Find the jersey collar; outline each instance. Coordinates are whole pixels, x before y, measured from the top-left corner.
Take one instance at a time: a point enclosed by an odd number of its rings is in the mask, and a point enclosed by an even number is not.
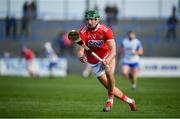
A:
[[[96,28],[93,30],[89,30],[93,32],[94,32],[98,30],[100,26],[100,24],[98,24]],[[87,26],[87,28],[88,28],[88,27]]]

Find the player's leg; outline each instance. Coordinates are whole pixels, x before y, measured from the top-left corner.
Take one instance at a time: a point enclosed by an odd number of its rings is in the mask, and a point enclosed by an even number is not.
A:
[[[130,68],[128,64],[124,64],[123,62],[121,69],[121,72],[122,76],[126,77],[127,79],[129,76]]]
[[[114,88],[115,86],[115,82],[114,71],[115,67],[114,69],[115,65],[115,58],[113,59],[112,60],[109,65],[109,67],[105,67],[105,74],[107,78],[108,84],[108,91],[109,93],[113,93]]]
[[[102,75],[98,77],[99,81],[101,82],[102,79],[102,83],[105,79],[106,82],[105,82],[101,84],[105,86],[104,87],[108,90],[108,98],[106,102],[105,107],[103,109],[104,112],[110,111],[111,106],[112,108],[114,95],[113,89],[111,89],[112,87],[108,84],[110,84],[108,80],[107,79],[107,77],[105,73],[103,74]]]
[[[103,110],[103,111],[107,112],[105,111],[109,111],[113,103],[114,94],[113,90],[114,92],[115,82],[114,72],[115,66],[115,58],[113,59],[112,60],[109,65],[109,67],[104,67],[105,69],[105,76],[107,83],[108,97],[108,101],[107,101],[105,106]]]
[[[122,65],[121,72],[122,76],[123,76],[128,79],[131,79],[130,67],[129,64],[123,63]]]
[[[132,89],[136,89],[137,83],[137,74],[139,70],[139,65],[140,64],[137,63],[133,64],[133,65],[130,70],[130,77],[129,77],[131,81],[132,85]]]
[[[34,78],[34,75],[32,71],[30,66],[28,66],[27,69],[28,73],[30,76],[30,77]]]
[[[113,100],[114,95],[120,99],[121,100],[126,102],[130,105],[132,110],[136,110],[135,103],[134,101],[123,94],[123,92],[116,87],[115,86],[115,79],[114,74],[115,60],[116,59],[112,60],[109,66],[110,66],[109,69],[106,69],[106,73],[105,74],[107,75],[104,75],[104,74],[98,77],[99,80],[103,86],[107,89],[108,89],[108,100],[106,104],[105,110],[103,111],[108,111],[108,109],[112,106]]]
[[[33,60],[29,60],[31,61],[27,61],[27,70],[29,74],[32,78],[36,77],[35,68],[35,66],[33,65],[35,65]]]
[[[132,89],[135,89],[136,88],[137,74],[137,69],[139,65],[138,63],[128,64],[124,64],[126,63],[122,64],[122,68],[121,71],[123,76],[129,79],[130,79],[132,85]]]
[[[37,62],[34,60],[33,60],[31,65],[32,67],[32,72],[34,76],[34,77],[39,78],[39,70]]]
[[[49,70],[49,77],[50,79],[54,79],[54,72],[53,68],[54,70],[53,66],[54,68],[54,63],[50,61],[49,64],[49,68],[48,66]]]
[[[49,67],[50,79],[54,79],[55,78],[55,74],[54,71],[56,67],[56,63],[54,62],[50,62],[49,65]]]
[[[136,111],[137,109],[136,108],[135,101],[132,99],[126,96],[121,90],[116,87],[114,87],[113,93],[115,96],[116,97],[124,102],[127,102],[129,105],[132,111]],[[107,89],[108,89],[108,81],[106,75],[100,75],[102,76],[98,77],[99,80],[102,85]],[[110,98],[109,98],[107,102],[108,105],[108,102]]]
[[[100,81],[100,79],[104,79],[108,82],[106,86],[106,87],[108,91],[108,99],[105,106],[106,110],[103,111],[110,111],[110,109],[113,103],[114,93],[113,94],[114,86],[114,79],[113,75],[109,74],[111,73],[109,68],[106,68],[106,72],[105,70],[105,66],[101,63],[103,62],[100,62],[96,64],[90,64],[92,68],[93,73],[94,73]],[[109,73],[107,74],[109,78],[108,80],[106,74],[106,73]]]
[[[135,101],[132,99],[131,99],[124,94],[120,89],[114,86],[114,89],[113,92],[116,97],[121,100],[128,103],[133,111],[137,109],[136,108]],[[113,77],[114,75],[115,63],[115,59],[111,61],[110,65],[111,67],[110,66],[112,73]],[[124,72],[128,74],[129,70],[129,67],[123,67],[127,69],[123,71],[127,71],[126,72]],[[114,79],[114,84],[115,86],[115,77]],[[108,81],[107,83],[109,83]]]

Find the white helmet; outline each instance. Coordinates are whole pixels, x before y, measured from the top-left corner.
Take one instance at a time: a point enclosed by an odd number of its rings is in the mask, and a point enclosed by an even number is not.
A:
[[[44,45],[45,48],[48,49],[52,48],[52,46],[50,42],[45,42]]]

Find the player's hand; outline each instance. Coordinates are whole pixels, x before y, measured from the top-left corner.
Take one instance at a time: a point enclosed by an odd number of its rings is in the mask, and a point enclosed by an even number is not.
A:
[[[108,68],[109,66],[109,62],[105,59],[103,59],[102,63],[104,66]]]
[[[84,56],[80,57],[79,56],[79,60],[83,63],[87,62],[87,58]]]
[[[134,55],[136,55],[138,53],[134,50],[133,50],[130,52]]]

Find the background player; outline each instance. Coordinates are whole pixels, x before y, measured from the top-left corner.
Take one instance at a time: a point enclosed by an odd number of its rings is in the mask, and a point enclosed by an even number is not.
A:
[[[119,99],[128,103],[133,111],[135,111],[136,110],[135,101],[131,99],[126,96],[116,87],[115,86],[115,79],[113,73],[114,73],[115,65],[115,57],[116,53],[115,49],[116,49],[115,45],[115,41],[114,39],[112,30],[105,25],[101,24],[99,24],[100,18],[99,13],[95,10],[90,10],[86,12],[86,25],[80,29],[79,33],[82,40],[88,47],[100,57],[103,59],[103,62],[100,62],[95,58],[91,55],[84,51],[83,47],[79,46],[77,54],[81,62],[86,62],[87,60],[91,67],[93,72],[97,77],[104,87],[107,88],[108,92],[108,99],[104,108],[103,109],[104,112],[110,111],[111,106],[112,108],[114,95],[119,98]],[[106,66],[109,65],[109,67]]]
[[[52,80],[55,76],[54,71],[58,66],[58,57],[55,51],[52,47],[51,43],[50,42],[46,42],[44,45],[45,49],[46,56],[47,56],[49,60],[49,65],[50,77]]]
[[[20,52],[19,56],[21,57],[19,58],[25,58],[27,66],[27,70],[30,76],[33,77],[38,77],[39,76],[38,73],[38,69],[37,65],[35,61],[35,56],[32,50],[24,46],[22,46]]]
[[[124,39],[123,40],[120,47],[120,53],[122,58],[121,60],[122,66],[121,71],[123,76],[128,77],[131,81],[132,85],[132,89],[135,89],[136,88],[137,80],[137,74],[139,70],[139,55],[142,55],[143,54],[143,50],[140,40],[137,39],[136,36],[135,32],[131,31],[129,31],[127,35],[128,35],[128,37]]]
[[[89,77],[91,75],[92,69],[89,63],[86,63],[84,70],[83,68],[82,76],[85,78]]]

